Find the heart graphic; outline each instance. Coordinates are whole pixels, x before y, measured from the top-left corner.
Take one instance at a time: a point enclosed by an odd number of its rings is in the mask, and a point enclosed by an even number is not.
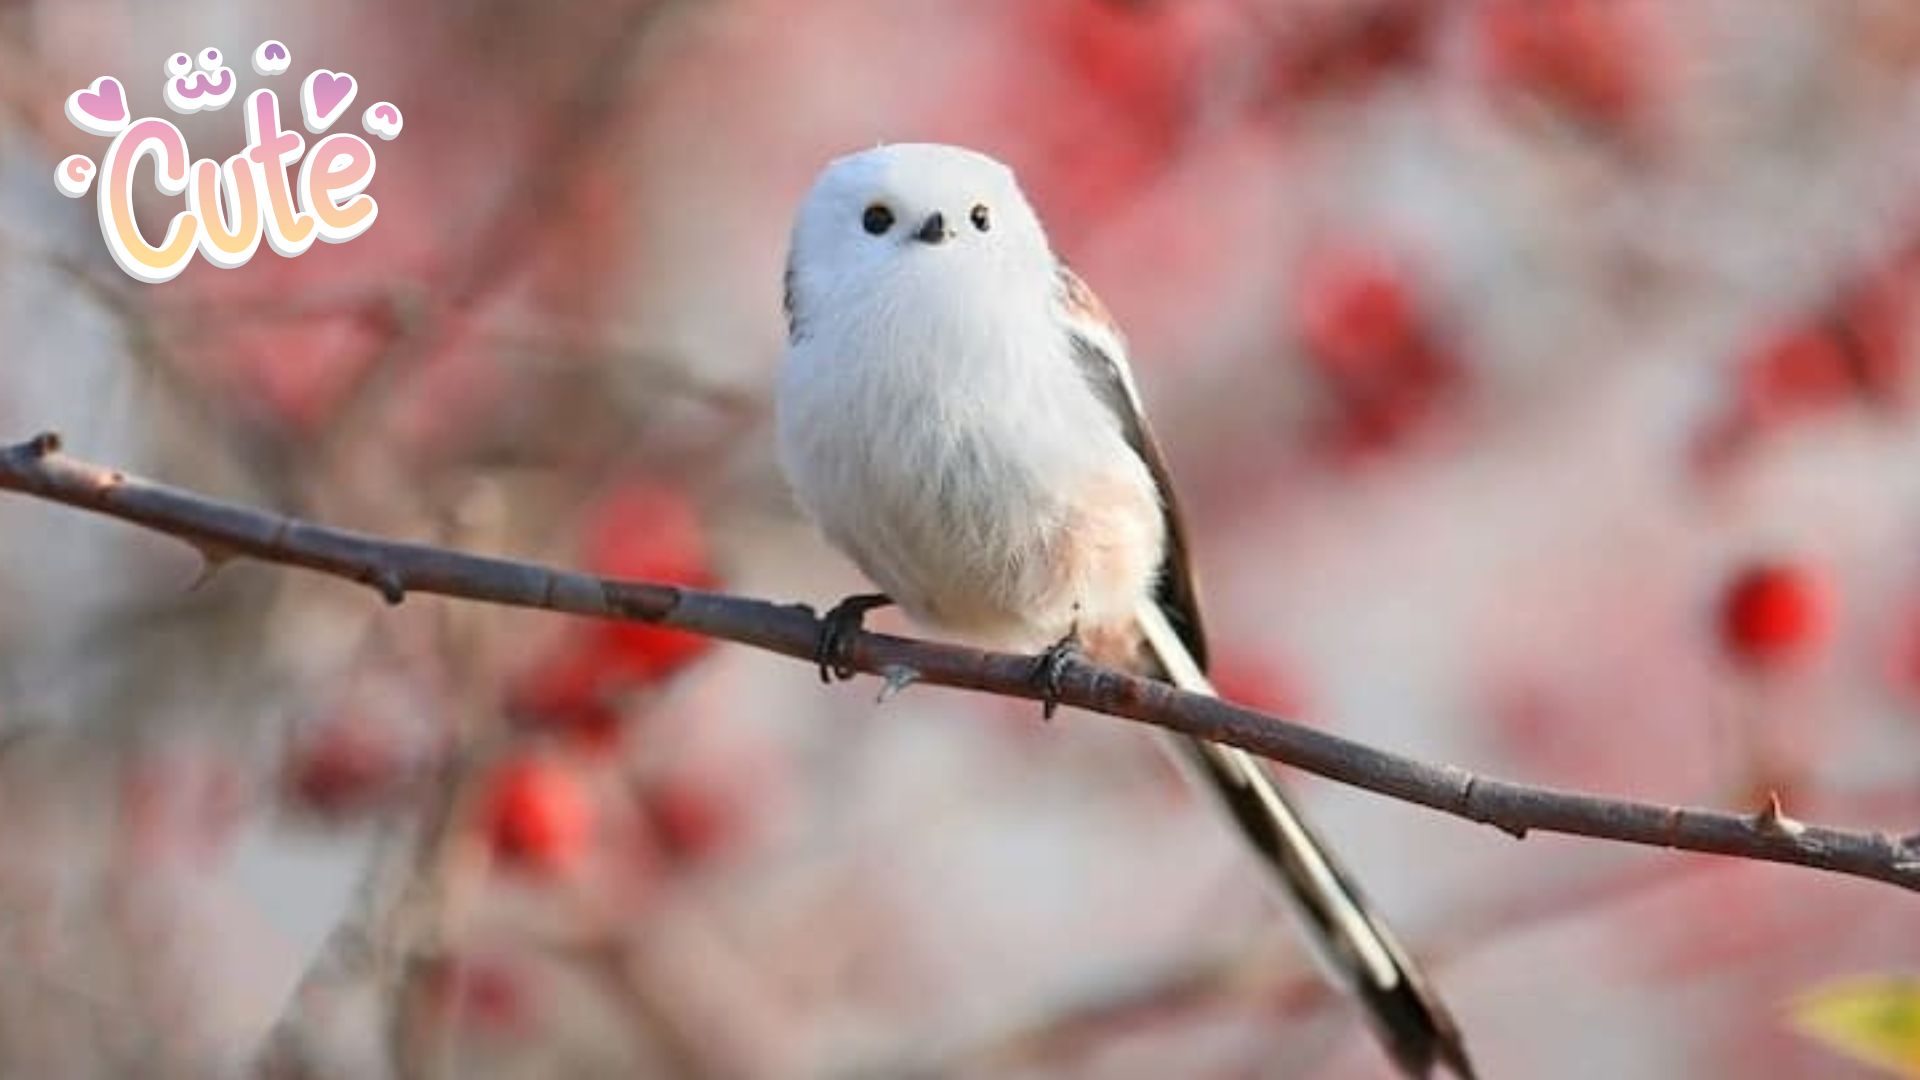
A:
[[[69,95],[65,108],[66,115],[75,126],[90,133],[103,136],[113,135],[126,128],[130,120],[122,84],[112,76],[102,76],[94,79],[89,88],[76,91]]]
[[[302,102],[305,125],[311,133],[318,134],[325,132],[349,105],[357,92],[355,80],[350,74],[338,73],[325,69],[317,69],[308,75],[302,86]]]
[[[271,60],[287,59],[288,55],[284,47],[276,42],[270,42],[264,48],[262,54],[264,58]]]

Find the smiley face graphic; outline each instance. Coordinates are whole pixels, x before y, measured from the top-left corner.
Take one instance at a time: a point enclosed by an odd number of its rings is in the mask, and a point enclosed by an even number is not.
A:
[[[183,52],[173,54],[166,62],[165,100],[170,109],[180,114],[220,110],[231,101],[238,86],[232,68],[223,65],[221,51],[210,47],[200,51],[196,59]]]

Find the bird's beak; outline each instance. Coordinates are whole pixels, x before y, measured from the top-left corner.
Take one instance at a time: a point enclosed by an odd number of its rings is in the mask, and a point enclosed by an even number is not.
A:
[[[913,235],[914,239],[924,243],[937,245],[953,237],[954,233],[947,225],[942,213],[936,212],[928,217]]]

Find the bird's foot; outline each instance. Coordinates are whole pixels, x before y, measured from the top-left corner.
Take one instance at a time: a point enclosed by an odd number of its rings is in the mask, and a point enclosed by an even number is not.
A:
[[[1070,663],[1083,657],[1077,626],[1041,653],[1037,659],[1032,679],[1042,693],[1043,719],[1051,719],[1059,706],[1062,689],[1061,681]]]
[[[892,605],[893,601],[887,595],[875,593],[848,596],[821,617],[822,627],[816,644],[815,657],[821,681],[827,683],[852,679],[856,672],[846,663],[845,652],[852,637],[864,630],[863,619],[869,611]]]

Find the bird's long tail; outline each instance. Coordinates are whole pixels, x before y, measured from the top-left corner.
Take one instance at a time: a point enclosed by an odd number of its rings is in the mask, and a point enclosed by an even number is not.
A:
[[[1179,739],[1178,752],[1192,764],[1230,812],[1245,836],[1269,866],[1302,918],[1317,955],[1339,983],[1358,998],[1389,1053],[1408,1076],[1427,1077],[1441,1064],[1467,1080],[1474,1076],[1460,1032],[1446,1006],[1343,867],[1319,841],[1257,759],[1236,748],[1194,739]],[[1157,604],[1148,601],[1138,615],[1145,642],[1168,680],[1182,690],[1218,696]]]

